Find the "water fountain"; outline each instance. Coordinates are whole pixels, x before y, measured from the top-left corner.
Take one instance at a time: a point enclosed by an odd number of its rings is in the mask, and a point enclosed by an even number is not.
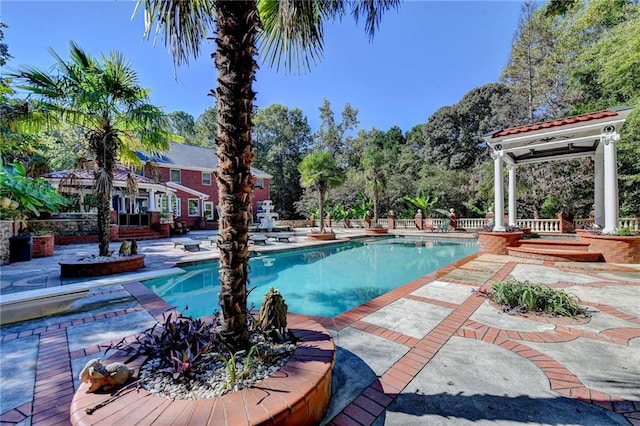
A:
[[[275,221],[279,216],[278,214],[274,212],[274,206],[271,200],[264,200],[261,205],[261,212],[257,213],[257,217],[260,222],[259,229],[273,230],[276,226]]]

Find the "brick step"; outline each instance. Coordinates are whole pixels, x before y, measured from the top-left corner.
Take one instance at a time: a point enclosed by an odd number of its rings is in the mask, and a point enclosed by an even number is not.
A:
[[[120,227],[119,230],[119,235],[116,241],[121,241],[134,239],[138,240],[142,240],[159,239],[164,237],[160,233],[148,227],[124,228]]]
[[[150,235],[130,236],[125,236],[127,237],[120,236],[112,241],[121,242],[122,242],[126,240],[130,241],[134,239],[137,241],[148,240],[152,240],[164,238],[162,235],[158,234],[151,235],[150,233]]]
[[[552,249],[540,247],[521,247],[509,247],[507,248],[509,255],[522,258],[545,260],[564,261],[587,262],[600,262],[604,261],[602,253],[594,252],[590,252],[585,250],[565,249],[560,247]]]
[[[574,250],[579,251],[588,251],[589,243],[578,240],[555,240],[533,239],[522,239],[518,241],[519,247],[541,248],[550,249]]]

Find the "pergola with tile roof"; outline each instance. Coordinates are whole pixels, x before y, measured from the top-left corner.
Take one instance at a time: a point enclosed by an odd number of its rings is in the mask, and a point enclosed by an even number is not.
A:
[[[485,135],[483,139],[490,148],[490,155],[494,159],[495,211],[494,231],[505,231],[503,166],[507,167],[509,172],[508,185],[508,217],[509,225],[516,225],[516,166],[521,164],[589,157],[594,160],[594,201],[595,223],[603,228],[603,233],[613,233],[618,226],[618,214],[619,210],[618,191],[616,142],[620,139],[620,129],[633,109],[629,107],[620,107],[518,127],[505,129]]]

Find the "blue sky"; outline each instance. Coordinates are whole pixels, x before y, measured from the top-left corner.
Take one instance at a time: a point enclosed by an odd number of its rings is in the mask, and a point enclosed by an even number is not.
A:
[[[521,5],[521,1],[405,1],[399,10],[386,13],[375,39],[370,43],[361,23],[358,27],[350,17],[326,25],[325,53],[321,63],[305,74],[289,75],[262,65],[257,72],[257,105],[262,108],[275,103],[303,110],[314,132],[319,124],[318,108],[326,97],[338,116],[346,102],[359,109],[360,128],[367,129],[373,127],[386,130],[397,124],[405,132],[417,124],[424,123],[437,108],[455,103],[471,89],[497,80],[508,59]],[[215,100],[206,94],[215,86],[215,69],[210,54],[214,43],[206,45],[200,58],[178,68],[176,81],[172,58],[160,40],[155,44],[143,39],[142,13],[131,19],[135,1],[114,1],[0,0],[0,19],[10,26],[5,31],[5,40],[13,57],[7,65],[14,68],[27,65],[49,68],[55,61],[46,49],[50,47],[67,58],[69,41],[73,40],[95,56],[113,50],[122,51],[138,72],[141,84],[151,90],[151,101],[168,112],[183,109],[196,117]]]

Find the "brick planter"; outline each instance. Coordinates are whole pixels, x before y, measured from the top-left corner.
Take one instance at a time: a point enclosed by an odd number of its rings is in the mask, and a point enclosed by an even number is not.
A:
[[[113,424],[130,425],[136,424],[157,425],[179,424],[186,425],[318,425],[325,415],[331,396],[332,369],[335,362],[335,344],[324,327],[311,319],[300,319],[288,327],[298,340],[296,351],[285,365],[271,377],[257,383],[255,387],[228,393],[220,397],[195,400],[174,400],[152,395],[142,388],[132,391],[125,391],[111,402],[88,415],[86,409],[97,405],[110,398],[111,393],[85,393],[90,384],[82,383],[74,395],[70,410],[71,425]],[[128,362],[128,366],[134,370],[134,377],[130,380],[135,380],[144,361],[141,357],[130,360],[130,356],[119,351],[106,360],[106,364],[117,361]]]
[[[602,254],[606,262],[613,263],[640,263],[640,236],[622,236],[600,235],[580,233],[581,241],[589,243],[589,251]]]
[[[46,257],[54,255],[54,233],[44,235],[38,236],[32,236],[32,242],[33,240],[32,249],[32,257],[36,258],[41,257]]]
[[[479,253],[507,255],[508,253],[507,247],[514,247],[518,245],[518,241],[522,238],[524,232],[478,232]]]
[[[388,229],[386,228],[369,228],[371,229],[367,229],[366,232],[368,234],[386,234],[388,233]]]
[[[308,239],[325,241],[326,240],[335,240],[337,236],[333,233],[310,233],[306,235]]]
[[[106,275],[111,275],[124,272],[128,272],[140,269],[144,267],[144,254],[138,254],[109,260],[89,262],[77,261],[72,261],[60,262],[61,272],[61,277],[65,278],[88,277]]]

